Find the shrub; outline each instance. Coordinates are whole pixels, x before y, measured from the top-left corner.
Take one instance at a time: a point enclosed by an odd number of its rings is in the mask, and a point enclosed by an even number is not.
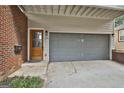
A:
[[[44,80],[39,77],[33,77],[27,76],[29,77],[25,77],[21,76],[23,77],[19,77],[15,76],[17,77],[10,78],[5,81],[4,80],[4,84],[8,84],[10,87],[15,88],[39,88],[43,87],[43,84]]]

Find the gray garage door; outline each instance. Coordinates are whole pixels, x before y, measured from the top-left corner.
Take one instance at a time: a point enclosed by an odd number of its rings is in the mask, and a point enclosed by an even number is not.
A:
[[[89,34],[85,34],[69,33],[50,33],[50,61],[54,62],[69,61],[80,61],[84,60],[82,61],[89,60],[105,60],[109,59],[109,35],[103,35],[91,34],[93,35]]]

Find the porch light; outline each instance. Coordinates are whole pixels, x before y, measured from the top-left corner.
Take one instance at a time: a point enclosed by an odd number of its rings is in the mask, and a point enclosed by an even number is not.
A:
[[[45,32],[45,36],[48,36],[48,31],[46,30]]]

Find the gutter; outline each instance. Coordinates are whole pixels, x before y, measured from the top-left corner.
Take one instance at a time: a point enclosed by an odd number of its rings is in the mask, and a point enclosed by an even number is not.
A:
[[[26,12],[25,8],[21,5],[17,5],[17,6],[25,16],[27,16],[26,13]]]

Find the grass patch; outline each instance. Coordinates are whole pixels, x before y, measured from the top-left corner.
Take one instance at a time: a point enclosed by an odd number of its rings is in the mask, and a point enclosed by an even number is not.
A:
[[[16,76],[16,77],[6,79],[5,81],[0,82],[0,85],[7,85],[12,88],[39,88],[43,87],[43,84],[44,80],[39,77],[33,77],[27,76],[29,77],[22,77],[24,76],[20,77]]]

